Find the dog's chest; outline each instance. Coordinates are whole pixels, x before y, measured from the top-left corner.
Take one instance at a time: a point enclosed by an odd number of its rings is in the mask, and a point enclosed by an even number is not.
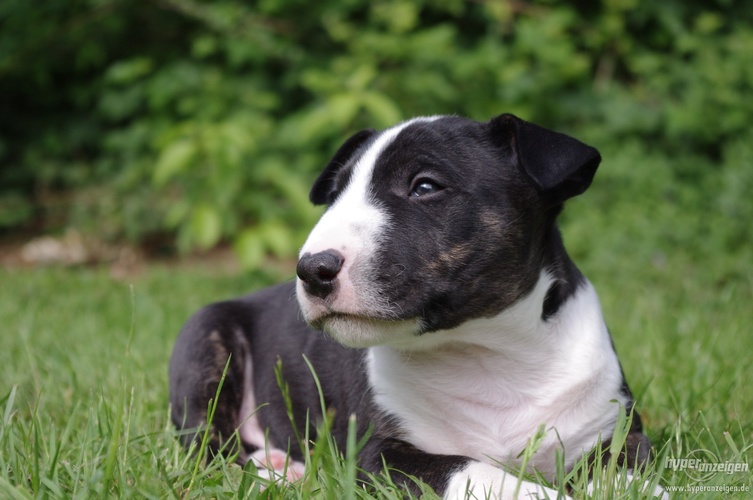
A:
[[[370,378],[379,406],[398,418],[406,439],[421,449],[435,454],[459,454],[476,458],[486,455],[506,461],[520,452],[545,415],[536,415],[536,401],[544,394],[526,393],[513,385],[514,381],[508,376],[501,376],[503,360],[475,348],[454,352],[410,353],[390,352],[388,348],[376,348],[371,351]]]
[[[537,359],[513,358],[475,346],[430,352],[405,353],[386,347],[372,348],[369,353],[369,377],[379,408],[397,418],[402,438],[428,453],[467,456],[483,462],[498,462],[510,466],[520,465],[520,455],[540,427],[547,432],[530,464],[544,474],[554,473],[555,448],[580,449],[592,447],[600,432],[611,431],[618,409],[616,405],[593,404],[584,394],[599,395],[598,369],[584,377],[573,377],[559,357],[542,352]],[[562,378],[551,375],[565,369]],[[574,406],[573,399],[582,399]]]

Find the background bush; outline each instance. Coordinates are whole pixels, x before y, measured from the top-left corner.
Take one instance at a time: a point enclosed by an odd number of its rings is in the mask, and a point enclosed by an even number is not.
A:
[[[743,273],[750,254],[753,180],[753,99],[753,10],[747,2],[602,0],[598,2],[453,1],[277,0],[244,1],[5,0],[0,8],[0,232],[77,229],[114,241],[175,241],[179,250],[207,249],[223,241],[232,242],[246,266],[257,266],[265,255],[292,256],[317,214],[306,198],[310,183],[341,141],[359,128],[385,127],[415,115],[454,113],[485,120],[504,111],[568,132],[598,147],[606,159],[591,201],[599,207],[568,221],[574,253],[594,252],[589,235],[602,224],[626,224],[623,244],[656,263],[666,258],[667,248],[684,248],[692,261],[721,253],[732,256],[728,278]],[[623,214],[648,203],[649,225]],[[605,254],[598,261],[608,268],[611,259]]]

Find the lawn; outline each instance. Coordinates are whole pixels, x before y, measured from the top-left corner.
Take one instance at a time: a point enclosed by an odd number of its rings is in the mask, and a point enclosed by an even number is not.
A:
[[[218,459],[202,464],[178,446],[168,417],[167,366],[174,338],[185,319],[201,305],[293,277],[290,265],[281,272],[238,273],[203,265],[178,266],[158,263],[127,279],[113,279],[106,267],[0,269],[0,322],[3,326],[0,359],[0,498],[180,497],[255,497],[260,486],[252,472]],[[705,498],[719,495],[708,490],[727,491],[730,498],[750,498],[753,474],[737,469],[749,467],[753,437],[753,369],[750,360],[753,349],[753,278],[749,246],[725,253],[704,239],[727,222],[721,214],[701,221],[696,213],[685,214],[682,204],[657,207],[631,202],[630,193],[610,196],[610,186],[629,170],[618,166],[594,185],[595,195],[574,201],[563,218],[563,234],[573,256],[599,292],[627,378],[635,394],[647,433],[657,447],[656,476],[668,488],[680,488],[671,498]],[[322,439],[312,455],[314,469],[299,485],[270,487],[264,494],[274,498],[366,496],[352,481],[353,463],[339,458]],[[635,489],[615,493],[608,486],[597,491],[596,498],[638,498]],[[727,471],[715,472],[690,468],[682,459],[697,459],[700,464],[722,463]],[[394,497],[392,485],[381,481],[374,494]]]

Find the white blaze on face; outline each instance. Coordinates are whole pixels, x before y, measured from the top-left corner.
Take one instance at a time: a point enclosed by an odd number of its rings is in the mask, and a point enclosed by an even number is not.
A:
[[[392,314],[388,303],[380,294],[373,280],[374,255],[381,237],[392,224],[388,214],[372,197],[372,181],[375,165],[380,155],[405,127],[419,121],[433,121],[436,117],[415,119],[405,122],[383,132],[357,161],[347,186],[325,213],[311,232],[299,255],[318,253],[330,249],[338,250],[344,257],[343,265],[336,279],[336,285],[332,295],[324,300],[307,295],[299,278],[297,282],[297,296],[305,319],[310,322],[330,313],[346,315],[329,322],[332,328],[324,327],[339,340],[347,345],[362,344],[368,340],[357,341],[351,337],[371,337],[367,332],[349,333],[342,331],[357,322],[362,327],[367,323],[369,329],[390,328],[384,321],[371,321],[375,315],[383,318]],[[415,331],[416,321],[411,321],[411,331]]]

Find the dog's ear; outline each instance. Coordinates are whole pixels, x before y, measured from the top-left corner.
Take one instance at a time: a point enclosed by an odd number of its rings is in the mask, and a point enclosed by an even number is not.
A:
[[[310,200],[313,204],[318,205],[329,204],[332,200],[334,192],[334,182],[338,172],[359,149],[364,143],[376,133],[376,130],[368,129],[356,133],[347,140],[337,151],[333,157],[314,183],[309,195]]]
[[[491,120],[492,133],[497,141],[502,140],[512,147],[520,167],[539,188],[547,201],[553,206],[559,205],[569,198],[581,194],[589,187],[601,159],[599,151],[569,136],[532,124],[509,114],[505,114]]]

